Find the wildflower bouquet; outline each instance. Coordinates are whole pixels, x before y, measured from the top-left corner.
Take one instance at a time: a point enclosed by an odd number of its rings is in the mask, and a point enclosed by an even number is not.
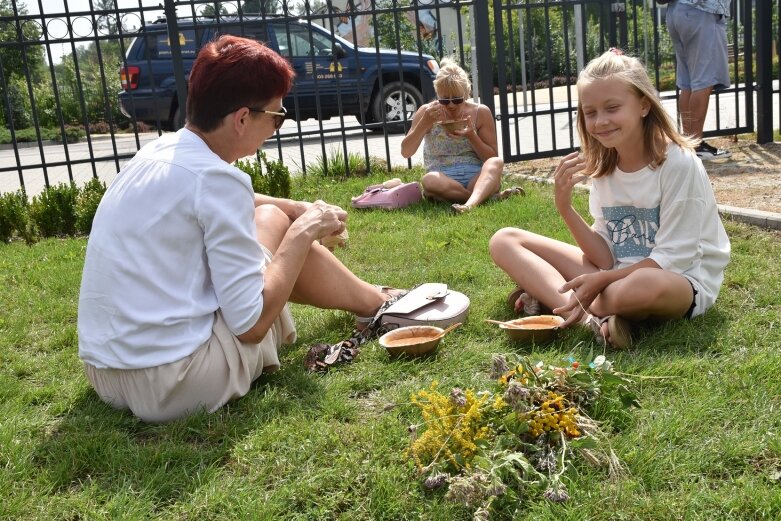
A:
[[[412,396],[412,402],[421,412],[423,422],[409,427],[412,439],[408,452],[424,479],[424,487],[431,489],[447,486],[446,498],[475,509],[474,519],[487,519],[493,511],[512,515],[524,499],[541,492],[549,501],[562,502],[568,499],[567,490],[561,478],[577,457],[589,464],[607,467],[612,476],[622,469],[592,413],[599,408],[604,417],[638,403],[630,388],[632,381],[613,370],[613,364],[599,355],[591,363],[582,364],[570,357],[564,366],[534,364],[522,357],[511,366],[503,355],[493,359],[492,378],[497,380],[493,389],[479,391],[454,388],[447,393],[440,392],[438,382]]]

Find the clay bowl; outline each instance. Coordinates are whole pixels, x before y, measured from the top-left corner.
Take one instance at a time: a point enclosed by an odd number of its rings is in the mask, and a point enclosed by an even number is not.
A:
[[[403,355],[411,357],[416,357],[426,355],[434,352],[442,338],[443,329],[435,326],[408,326],[396,329],[389,332],[380,337],[379,342],[387,351],[391,357],[397,357]]]
[[[557,315],[536,315],[508,321],[498,327],[504,329],[510,339],[523,342],[541,344],[553,340],[558,333],[559,327],[565,320]]]
[[[451,132],[459,130],[466,128],[467,120],[448,120],[440,122],[440,124],[446,131]]]

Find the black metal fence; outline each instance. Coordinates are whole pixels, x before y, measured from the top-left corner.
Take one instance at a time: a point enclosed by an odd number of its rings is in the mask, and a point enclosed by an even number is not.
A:
[[[235,33],[263,40],[292,61],[298,74],[296,89],[285,103],[293,117],[265,147],[294,171],[304,172],[314,163],[324,166],[338,162],[348,169],[381,158],[389,167],[420,161],[400,158],[399,143],[415,109],[433,96],[431,60],[453,55],[472,75],[474,94],[495,111],[505,161],[563,154],[578,145],[573,123],[576,105],[572,87],[579,68],[612,45],[643,58],[664,99],[675,105],[674,58],[661,10],[653,0],[608,1],[604,0],[493,0],[492,5],[481,0],[334,0],[164,1],[163,6],[152,0],[64,0],[54,12],[43,0],[0,0],[0,137],[11,144],[0,146],[0,193],[24,187],[30,195],[61,181],[83,182],[96,176],[109,182],[123,164],[147,141],[182,124],[187,72],[201,45],[218,34]],[[706,124],[706,136],[757,132],[758,140],[769,142],[781,116],[772,106],[780,98],[777,50],[781,0],[775,3],[734,0],[729,28],[730,58],[733,65],[733,86],[713,96],[713,113]],[[754,121],[754,95],[758,114]]]

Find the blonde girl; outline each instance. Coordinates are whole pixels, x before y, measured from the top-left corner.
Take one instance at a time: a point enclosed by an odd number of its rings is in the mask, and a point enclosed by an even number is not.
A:
[[[493,196],[503,198],[522,191],[518,188],[508,189],[499,194],[504,163],[498,156],[496,129],[493,115],[487,106],[470,101],[471,85],[467,74],[458,64],[449,58],[444,58],[434,83],[437,99],[420,107],[413,116],[411,128],[401,143],[401,155],[409,159],[424,142],[424,164],[427,171],[421,182],[426,196],[451,203],[455,213],[464,213]],[[446,122],[460,122],[456,124],[441,125]]]
[[[566,155],[555,170],[555,205],[578,246],[574,246],[521,229],[503,228],[492,237],[489,248],[493,259],[519,286],[511,299],[516,311],[540,303],[566,318],[565,325],[583,323],[591,325],[602,339],[619,348],[631,344],[630,322],[648,319],[666,320],[697,317],[713,305],[719,293],[731,246],[718,215],[713,192],[700,159],[694,153],[692,141],[680,135],[662,105],[641,62],[612,49],[589,63],[579,76],[577,124],[583,152]],[[589,208],[593,223],[590,227],[572,206],[572,188],[589,176],[592,180]]]

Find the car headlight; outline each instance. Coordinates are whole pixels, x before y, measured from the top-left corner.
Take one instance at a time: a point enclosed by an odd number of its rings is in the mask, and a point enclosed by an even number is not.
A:
[[[432,73],[436,75],[440,69],[439,65],[436,60],[431,59],[433,60],[428,60],[426,64],[429,69]]]

